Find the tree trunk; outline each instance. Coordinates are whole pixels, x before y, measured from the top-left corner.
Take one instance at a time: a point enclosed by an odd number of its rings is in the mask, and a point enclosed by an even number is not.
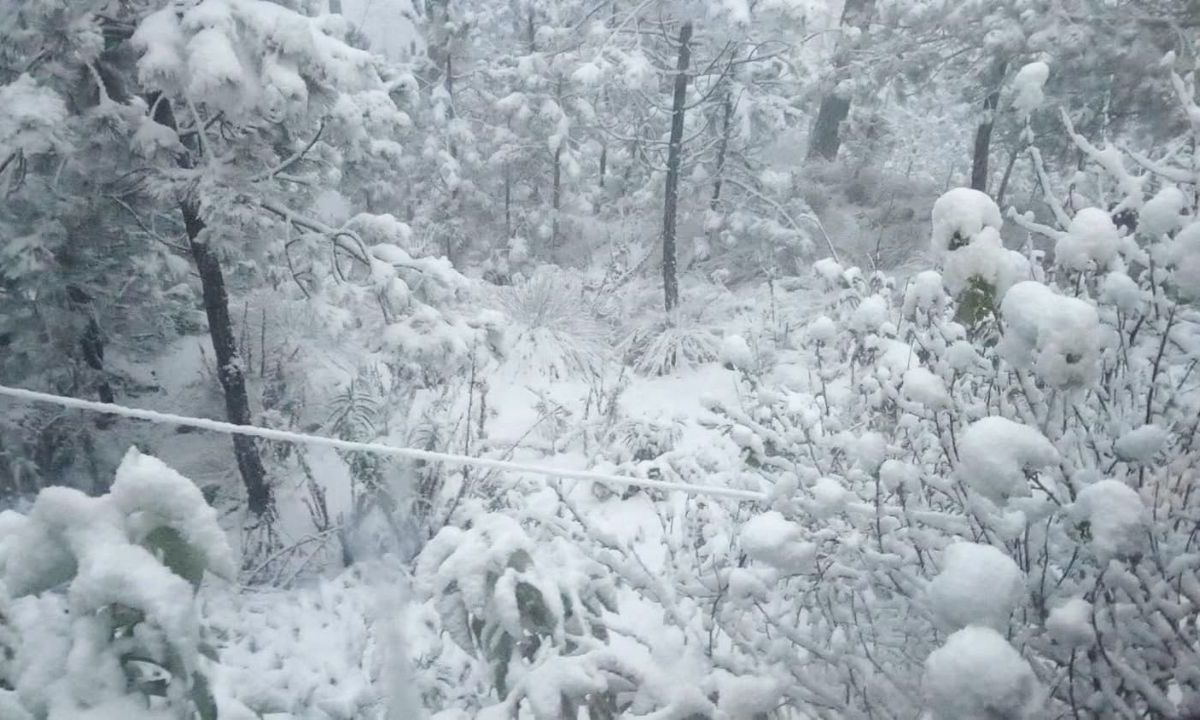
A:
[[[807,156],[809,160],[818,158],[830,161],[836,159],[840,146],[840,125],[848,116],[850,105],[849,99],[840,97],[832,90],[822,98],[813,128]]]
[[[202,293],[217,365],[218,376],[224,392],[228,422],[240,425],[251,425],[251,413],[241,359],[238,354],[222,269],[219,261],[201,234],[205,227],[194,202],[187,201],[180,205],[191,252],[202,284]],[[266,480],[266,472],[252,437],[234,434],[233,445],[240,473],[247,492],[249,509],[257,516],[262,517],[273,513],[273,502],[271,490]]]
[[[663,251],[662,266],[664,289],[665,308],[669,313],[679,304],[676,249],[678,186],[681,165],[682,141],[690,59],[690,41],[694,25],[689,21],[682,25],[679,36],[679,51],[673,98],[671,127],[669,140],[664,201]]]
[[[505,229],[506,233],[505,238],[509,241],[513,236],[511,206],[511,170],[507,164],[505,165],[504,186]]]
[[[566,137],[561,137],[554,153],[554,157],[552,185],[552,224],[551,247],[557,250],[560,240],[560,216],[562,192],[562,167],[561,158],[563,146],[569,141]],[[556,101],[561,109],[563,98],[563,79],[560,74],[556,86]]]
[[[727,92],[723,101],[723,117],[721,135],[718,143],[712,195],[710,201],[710,210],[716,211],[720,203],[723,181],[723,174],[730,135],[733,104],[730,96]]]
[[[984,103],[984,116],[978,127],[974,138],[971,183],[971,188],[987,193],[990,146],[995,117],[995,111],[999,103],[1000,89],[1007,64],[1001,61],[997,66],[992,81],[992,89]]]
[[[829,161],[836,159],[840,146],[840,125],[848,117],[850,106],[850,99],[837,95],[837,86],[844,75],[849,64],[848,50],[839,42],[833,61],[833,85],[822,98],[811,134],[807,156],[807,160],[822,159]],[[840,22],[840,27],[850,26],[865,31],[869,23],[869,19],[874,10],[875,0],[846,0]]]
[[[560,141],[559,147],[555,149],[554,157],[553,174],[552,197],[552,214],[551,247],[556,249],[559,244],[560,225],[559,224],[559,215],[561,204],[561,160],[562,146]]]

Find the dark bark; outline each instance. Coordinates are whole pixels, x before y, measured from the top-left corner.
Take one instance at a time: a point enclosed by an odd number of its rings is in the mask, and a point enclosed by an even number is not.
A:
[[[1013,149],[1003,175],[995,198],[997,205],[1003,207],[1003,200],[1017,159],[1021,151],[1021,147]]]
[[[807,158],[811,160],[818,158],[830,161],[836,159],[840,146],[840,125],[848,116],[850,105],[849,99],[840,97],[830,90],[822,99],[812,131]]]
[[[251,412],[241,359],[238,354],[223,273],[219,260],[201,234],[205,227],[194,202],[189,200],[180,205],[190,248],[201,281],[203,298],[216,360],[218,374],[224,393],[228,422],[240,425],[251,425]],[[247,492],[249,509],[257,516],[262,517],[273,512],[272,493],[266,479],[266,473],[253,438],[234,434],[233,441],[236,460]]]
[[[982,192],[987,192],[990,149],[991,138],[995,119],[995,111],[999,102],[1000,88],[1007,65],[1003,61],[997,65],[991,81],[992,89],[984,102],[984,117],[977,128],[974,140],[972,164],[971,187]]]
[[[511,207],[511,171],[507,164],[505,168],[504,187],[504,197],[505,219],[506,239],[510,239],[513,237]]]
[[[851,104],[849,99],[836,94],[837,85],[846,73],[849,62],[848,50],[839,43],[833,62],[833,84],[821,100],[811,134],[807,156],[807,160],[820,159],[831,161],[836,159],[841,144],[840,127],[848,116]],[[875,0],[846,0],[840,22],[841,27],[851,26],[866,31],[870,17],[874,10]]]
[[[723,119],[720,139],[718,143],[712,195],[710,201],[710,209],[714,211],[719,207],[723,183],[723,174],[730,135],[733,106],[731,98],[727,92],[723,101]]]
[[[561,158],[563,146],[568,141],[566,137],[561,137],[554,153],[552,188],[552,224],[551,247],[557,248],[560,241],[560,215],[562,190],[561,175],[562,167]],[[559,76],[556,87],[556,100],[560,107],[563,100],[563,78]]]
[[[693,28],[692,22],[685,22],[680,29],[677,71],[675,79],[664,198],[664,215],[662,273],[663,271],[665,309],[670,313],[679,303],[676,250],[678,187],[682,156],[682,141],[690,59],[690,44]]]
[[[561,204],[561,160],[562,146],[561,142],[554,154],[552,195],[552,223],[551,246],[557,248],[559,244],[560,227],[559,222],[559,215]]]

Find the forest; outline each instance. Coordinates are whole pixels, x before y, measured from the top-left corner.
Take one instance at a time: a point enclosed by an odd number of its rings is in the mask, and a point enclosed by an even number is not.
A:
[[[1200,704],[1200,0],[0,0],[0,720],[874,720],[1197,719]]]

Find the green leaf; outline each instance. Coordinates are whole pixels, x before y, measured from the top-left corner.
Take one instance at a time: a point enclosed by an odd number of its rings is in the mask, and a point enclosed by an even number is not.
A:
[[[995,286],[978,276],[973,276],[968,280],[968,285],[958,297],[958,306],[954,320],[969,329],[978,328],[994,311]]]
[[[527,628],[540,633],[549,634],[554,631],[556,622],[547,606],[540,590],[528,582],[521,581],[516,584],[515,595],[522,622]]]
[[[152,552],[161,559],[164,565],[175,574],[185,579],[195,588],[199,588],[206,566],[206,560],[203,554],[184,540],[175,529],[165,526],[154,529],[142,543]]]
[[[199,720],[218,720],[218,709],[207,678],[200,672],[194,672],[192,676],[192,682],[191,697]]]

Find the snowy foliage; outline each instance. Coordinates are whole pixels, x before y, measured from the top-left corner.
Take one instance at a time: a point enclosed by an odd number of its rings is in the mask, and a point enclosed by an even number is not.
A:
[[[0,0],[0,384],[429,452],[416,462],[354,448],[228,439],[49,406],[3,405],[0,424],[0,634],[0,718],[15,720],[525,718],[1180,718],[1200,716],[1197,467],[1200,252],[1197,77],[1187,3],[903,0],[708,2],[245,0]],[[502,470],[488,459],[621,475],[594,483]],[[676,281],[680,301],[663,312],[663,289]],[[266,503],[248,493],[256,466]]]
[[[170,713],[196,712],[202,718],[216,718],[216,703],[208,679],[212,650],[204,651],[194,594],[206,570],[230,578],[234,572],[232,555],[215,513],[192,483],[156,459],[130,449],[120,467],[109,494],[94,499],[68,487],[43,489],[25,516],[9,510],[0,515],[0,574],[13,653],[6,665],[4,681],[16,694],[10,699],[33,716],[51,718],[103,717],[158,718]]]

